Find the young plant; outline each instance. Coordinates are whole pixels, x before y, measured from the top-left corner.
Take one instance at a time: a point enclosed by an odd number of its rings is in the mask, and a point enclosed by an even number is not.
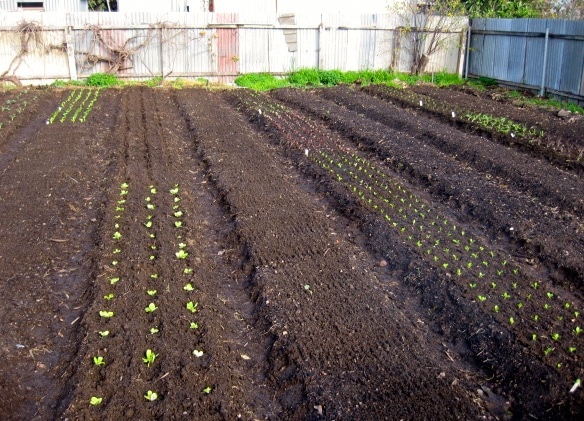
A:
[[[156,355],[151,349],[147,349],[145,353],[145,357],[142,358],[144,363],[149,367],[151,366],[157,357],[157,353]]]
[[[147,290],[147,294],[150,296],[152,296],[156,295],[157,291],[158,290]]]
[[[158,307],[152,302],[145,308],[145,312],[147,313],[151,313],[158,309]]]
[[[180,249],[179,251],[175,253],[176,257],[179,259],[186,259],[188,257],[189,253],[184,251],[185,250]]]
[[[212,390],[213,389],[209,386],[208,386],[203,389],[203,393],[208,394],[210,394]]]
[[[191,283],[186,284],[183,288],[185,291],[189,291],[189,292],[194,290],[194,288]]]
[[[114,294],[113,293],[109,293],[111,294],[104,295],[104,299],[108,300],[108,301],[114,298]]]
[[[190,322],[190,329],[198,329],[199,326],[198,325],[196,322]]]
[[[110,318],[114,316],[114,312],[112,311],[100,310],[99,313],[100,317],[105,318]]]
[[[107,330],[103,331],[99,331],[98,334],[102,337],[106,337],[108,336],[110,332]]]
[[[196,348],[193,352],[193,355],[198,358],[202,357],[204,354],[205,353],[201,350],[196,350]]]
[[[153,334],[155,334],[159,332],[159,329],[155,327],[153,327],[150,329],[150,333]]]
[[[98,366],[100,366],[105,365],[105,361],[103,357],[101,356],[94,356],[93,359],[93,363]]]
[[[90,404],[94,406],[97,406],[101,404],[103,400],[103,398],[101,397],[92,396],[90,399]]]
[[[145,399],[151,402],[152,402],[158,399],[158,395],[157,393],[150,390],[148,390],[146,394],[144,396]]]
[[[198,308],[198,303],[194,303],[191,301],[190,301],[186,304],[186,308],[193,313],[197,312]]]

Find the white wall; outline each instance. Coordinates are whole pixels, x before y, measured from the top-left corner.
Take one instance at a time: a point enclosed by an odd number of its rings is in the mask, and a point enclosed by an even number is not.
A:
[[[184,0],[118,0],[118,12],[149,12],[156,13],[186,11],[185,5],[188,3]]]

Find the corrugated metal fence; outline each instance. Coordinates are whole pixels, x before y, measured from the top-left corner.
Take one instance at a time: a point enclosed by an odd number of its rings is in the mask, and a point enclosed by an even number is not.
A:
[[[468,71],[469,76],[480,76],[492,78],[498,81],[520,87],[539,90],[540,94],[549,93],[563,97],[575,99],[580,102],[584,102],[584,21],[536,19],[472,19]]]
[[[306,14],[284,15],[253,13],[165,13],[161,14],[139,13],[29,13],[0,13],[0,75],[16,77],[24,83],[45,83],[57,79],[67,80],[87,77],[96,72],[114,71],[119,77],[136,79],[163,76],[191,78],[204,77],[213,81],[230,82],[239,74],[255,72],[286,73],[302,67],[345,70],[386,69],[409,71],[412,61],[410,35],[398,16],[386,14]],[[462,68],[461,50],[468,20],[457,20],[457,28],[444,35],[443,48],[431,57],[427,71],[461,72]]]

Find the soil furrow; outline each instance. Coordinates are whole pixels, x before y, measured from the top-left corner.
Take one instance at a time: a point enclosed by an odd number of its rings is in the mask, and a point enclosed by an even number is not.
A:
[[[471,135],[452,129],[451,125],[441,123],[427,124],[426,118],[403,110],[387,102],[344,87],[332,89],[326,89],[315,91],[318,95],[383,124],[396,131],[405,131],[420,141],[427,143],[482,172],[499,178],[501,184],[506,184],[513,188],[538,198],[543,203],[552,208],[559,205],[561,210],[577,215],[584,214],[584,200],[581,194],[584,189],[584,181],[573,174],[558,169],[544,162],[538,161],[524,154],[481,137]]]
[[[274,254],[280,258],[265,265],[264,248],[250,246],[249,253],[256,263],[252,279],[254,294],[262,307],[262,314],[272,323],[271,332],[276,337],[270,353],[272,382],[280,385],[278,400],[294,419],[318,417],[320,410],[327,419],[342,416],[361,419],[407,417],[414,416],[413,405],[445,416],[443,402],[448,401],[448,415],[456,417],[467,411],[479,413],[464,390],[448,379],[438,376],[444,363],[438,353],[423,354],[422,350],[399,345],[426,333],[409,320],[413,315],[402,313],[380,289],[377,281],[362,262],[352,257],[351,247],[335,235],[326,215],[315,206],[313,199],[281,175],[284,171],[273,158],[271,153],[233,112],[220,102],[208,107],[214,99],[208,94],[194,103],[188,112],[195,125],[208,128],[196,134],[202,153],[209,164],[212,177],[234,213],[238,231],[245,242],[258,241],[257,234],[250,237],[249,232],[272,233],[270,259]],[[288,217],[287,224],[305,226],[296,236],[302,235],[303,247],[298,242],[298,253],[293,259],[279,252],[288,245],[277,242],[281,232],[282,212]],[[257,210],[246,198],[259,194],[264,201],[261,218],[255,218]],[[212,115],[218,111],[223,115],[224,125],[212,124]],[[399,408],[383,404],[392,398],[400,400]],[[411,326],[411,330],[396,329],[398,320]],[[403,392],[413,387],[418,391],[415,398]],[[338,294],[347,288],[351,290],[350,297]],[[380,371],[387,374],[380,377],[374,374]],[[316,249],[317,257],[309,249]]]
[[[430,190],[432,194],[455,209],[460,220],[470,222],[469,217],[480,220],[493,240],[502,239],[505,246],[510,238],[517,248],[510,253],[531,262],[537,254],[541,257],[541,262],[547,269],[551,278],[569,288],[581,288],[584,274],[583,245],[579,240],[580,227],[577,221],[557,220],[553,209],[541,205],[534,199],[500,186],[462,165],[453,158],[423,144],[406,133],[395,131],[375,121],[358,117],[356,113],[305,92],[286,90],[276,91],[275,96],[324,119],[330,126],[343,133],[364,148],[374,153],[413,182]]]

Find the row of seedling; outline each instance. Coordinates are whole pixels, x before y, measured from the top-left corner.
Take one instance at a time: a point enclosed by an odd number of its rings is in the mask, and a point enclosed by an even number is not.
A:
[[[116,200],[113,231],[112,237],[113,245],[110,256],[111,273],[107,278],[107,282],[111,290],[103,296],[104,303],[104,307],[99,310],[99,316],[103,323],[105,328],[98,330],[98,335],[104,339],[110,337],[111,331],[107,328],[108,324],[107,321],[115,316],[114,312],[110,307],[111,302],[115,299],[114,287],[120,280],[120,276],[117,270],[118,269],[123,255],[122,250],[123,236],[122,231],[122,215],[124,214],[129,190],[129,183],[123,182],[120,186],[119,194]],[[92,357],[93,364],[98,367],[106,366],[107,360],[104,355],[97,354]],[[92,396],[90,399],[90,404],[96,406],[101,404],[103,400],[103,396]],[[107,349],[106,345],[103,349]]]
[[[196,289],[192,281],[193,268],[189,266],[189,254],[188,247],[184,233],[186,227],[183,220],[185,213],[181,205],[180,186],[176,183],[170,191],[172,198],[172,211],[174,220],[173,222],[176,233],[176,240],[175,257],[180,263],[181,273],[186,277],[186,282],[183,287],[187,298],[184,305],[184,310],[188,315],[187,321],[189,330],[196,332],[200,327],[195,316],[199,310],[199,303],[193,297]],[[206,352],[198,346],[192,350],[192,355],[196,358],[201,358]],[[202,390],[203,393],[208,394],[212,392],[212,387],[207,385]]]
[[[151,315],[159,309],[155,301],[158,291],[156,286],[161,280],[158,272],[156,263],[158,256],[158,249],[156,229],[154,222],[154,212],[156,209],[156,198],[158,193],[157,189],[153,184],[148,187],[148,194],[144,199],[144,206],[147,215],[142,225],[145,227],[146,241],[148,245],[148,262],[151,268],[149,276],[149,280],[153,285],[146,286],[146,293],[151,300],[148,305],[144,308],[145,315]],[[143,363],[150,367],[159,355],[152,349],[148,347],[141,356]],[[157,400],[159,396],[157,392],[149,389],[143,397],[150,402]],[[158,326],[150,326],[148,333],[154,336],[160,332]]]
[[[72,91],[68,97],[64,100],[47,120],[47,124],[52,124],[56,121],[63,123],[67,121],[74,123],[78,121],[82,123],[86,121],[94,106],[100,94],[100,89],[82,89]]]
[[[30,89],[24,89],[14,96],[5,100],[0,106],[0,129],[4,127],[9,122],[13,122],[27,107],[29,105],[37,99],[38,93],[35,92],[33,96],[29,97]]]
[[[354,153],[348,153],[346,147],[341,147],[342,139],[332,139],[328,130],[319,129],[306,118],[278,106],[278,115],[271,114],[270,110],[276,109],[265,104],[269,99],[256,96],[251,101],[243,96],[244,105],[248,101],[248,113],[255,108],[262,107],[266,118],[265,122],[280,132],[280,138],[290,146],[305,151],[307,156],[346,188],[363,206],[381,214],[396,233],[405,239],[420,256],[434,266],[448,273],[455,282],[463,287],[468,297],[485,307],[496,319],[505,324],[527,343],[547,358],[555,352],[558,356],[559,362],[552,364],[561,369],[564,361],[576,361],[581,348],[577,343],[581,341],[579,322],[580,313],[572,299],[562,299],[561,294],[549,287],[544,288],[524,274],[513,259],[486,246],[476,237],[436,210],[428,203],[417,197],[386,172]],[[562,338],[558,330],[571,332],[569,337]],[[547,300],[540,310],[536,306],[542,299]]]

